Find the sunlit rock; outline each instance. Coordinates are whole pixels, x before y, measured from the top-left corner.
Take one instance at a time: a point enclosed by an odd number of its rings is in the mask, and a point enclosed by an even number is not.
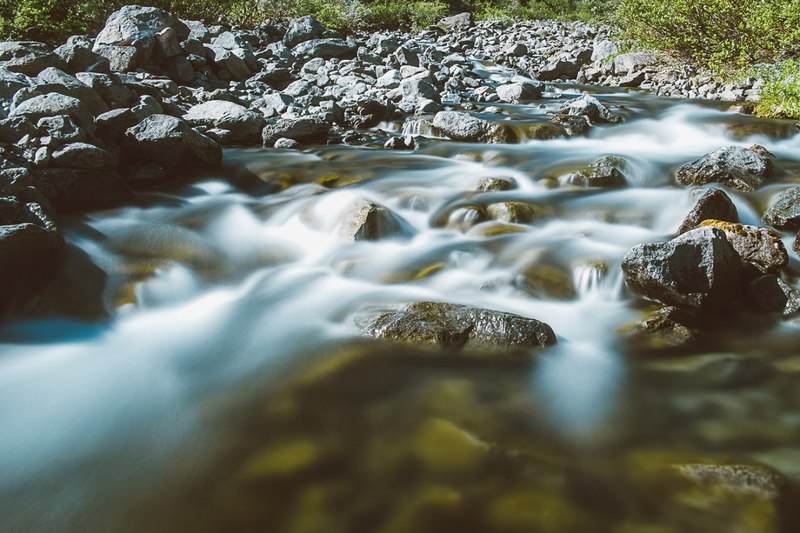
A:
[[[708,183],[717,182],[736,190],[747,192],[752,191],[759,187],[764,179],[769,178],[772,172],[772,154],[759,145],[754,145],[747,149],[737,146],[723,147],[681,166],[676,172],[676,179],[678,183],[685,186],[694,185],[703,185]]]
[[[740,256],[743,261],[755,265],[761,272],[776,272],[788,263],[788,254],[782,241],[780,235],[769,229],[711,219],[703,221],[699,227],[715,227],[723,230],[728,241]]]
[[[414,233],[412,226],[401,217],[386,207],[367,200],[358,200],[348,208],[341,225],[339,233],[342,237],[356,241],[367,240],[377,240],[387,238],[408,238]]]
[[[787,229],[796,230],[800,229],[800,187],[791,187],[780,194],[771,203],[769,207],[762,217],[762,219],[765,223],[780,229]]]
[[[455,141],[472,142],[494,144],[517,143],[517,137],[514,131],[507,125],[476,118],[464,112],[452,111],[443,111],[436,114],[433,121],[433,126],[443,132],[446,136]]]

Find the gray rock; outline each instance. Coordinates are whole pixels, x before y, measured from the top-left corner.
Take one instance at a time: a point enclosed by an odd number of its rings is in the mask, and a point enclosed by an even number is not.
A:
[[[432,125],[442,131],[451,140],[494,144],[517,143],[517,138],[516,134],[508,125],[491,122],[473,117],[467,113],[454,111],[443,111],[436,114]]]
[[[109,69],[114,72],[129,72],[134,70],[137,66],[137,59],[138,53],[136,48],[132,46],[116,46],[106,45],[108,46],[96,47],[93,50],[99,55],[106,59],[109,63]]]
[[[281,149],[298,149],[301,145],[299,142],[293,139],[285,138],[280,138],[274,142],[274,148]]]
[[[754,265],[762,272],[777,272],[788,263],[788,254],[782,241],[780,235],[769,229],[753,226],[710,219],[701,223],[699,227],[715,227],[725,232],[726,238],[740,256],[743,261]]]
[[[150,116],[158,114],[163,114],[163,108],[157,99],[149,95],[145,95],[139,98],[139,102],[131,108],[131,112],[141,121]]]
[[[558,79],[574,79],[579,73],[581,65],[578,61],[570,59],[560,59],[547,65],[542,69],[540,69],[536,75],[539,80],[546,81],[550,81]]]
[[[748,192],[756,189],[762,181],[771,175],[772,167],[771,154],[757,144],[747,150],[737,146],[723,147],[681,166],[676,172],[676,180],[683,185],[702,185],[713,182],[717,182],[736,190]]]
[[[465,12],[457,14],[442,19],[437,22],[437,26],[445,31],[462,30],[466,29],[474,25],[474,21],[472,13],[468,12]]]
[[[768,274],[757,278],[750,283],[747,288],[747,296],[756,311],[768,313],[780,313],[786,317],[795,316],[800,310],[800,292],[789,285],[785,281],[773,274]]]
[[[638,331],[646,336],[645,345],[651,348],[670,348],[690,345],[697,340],[700,332],[697,323],[697,317],[689,310],[668,306],[659,309],[649,315],[647,319],[638,326]]]
[[[94,73],[79,73],[75,76],[82,82],[96,91],[107,105],[110,109],[123,108],[128,108],[136,104],[138,100],[137,94],[121,82],[118,76],[114,74]]]
[[[36,122],[41,118],[62,115],[67,115],[81,128],[90,133],[94,131],[93,117],[85,105],[79,99],[53,92],[45,95],[35,97],[23,102],[11,112],[9,116],[23,117],[27,118],[32,122]]]
[[[695,205],[685,218],[678,230],[678,234],[682,234],[697,227],[701,222],[708,219],[712,219],[735,223],[739,221],[737,209],[728,195],[720,189],[712,188],[702,192]]]
[[[32,181],[35,187],[39,190],[60,210],[76,210],[106,208],[116,206],[131,200],[132,193],[128,184],[117,172],[106,170],[90,170],[51,168],[35,170],[32,174]]]
[[[423,346],[432,346],[452,350],[520,350],[546,347],[556,343],[556,337],[551,327],[537,320],[509,313],[460,305],[434,302],[418,302],[409,304],[379,308],[366,308],[356,315],[355,322],[364,334],[374,338]]]
[[[161,66],[166,75],[176,82],[183,84],[189,84],[194,81],[195,72],[190,60],[180,55],[177,55],[163,61]]]
[[[190,35],[190,29],[176,17],[158,8],[133,5],[126,5],[110,15],[104,27],[95,39],[94,47],[95,51],[105,46],[125,46],[132,45],[142,39],[142,33],[154,34],[166,28],[172,28],[176,33],[178,40],[184,40]]]
[[[791,187],[783,192],[774,199],[771,204],[762,217],[762,220],[767,224],[780,229],[785,229],[796,230],[800,229],[800,187]]]
[[[270,123],[266,124],[262,131],[262,138],[263,146],[272,147],[279,138],[287,138],[292,139],[304,144],[324,142],[327,138],[328,133],[332,127],[331,123],[319,117],[305,117],[301,118],[282,118]]]
[[[124,157],[130,162],[135,164],[143,161],[160,166],[168,170],[212,167],[218,165],[222,158],[222,149],[217,143],[196,131],[184,120],[163,114],[157,114],[147,117],[135,126],[126,131],[121,144]]]
[[[298,57],[310,57],[327,59],[334,58],[352,58],[356,56],[357,48],[354,42],[333,38],[335,39],[314,39],[305,41],[293,47],[291,52]]]
[[[208,54],[208,58],[220,69],[227,73],[228,76],[231,80],[238,81],[244,80],[251,76],[251,71],[244,60],[238,56],[232,51],[216,45],[207,46]]]
[[[95,116],[103,113],[109,110],[108,106],[98,93],[93,89],[85,84],[76,77],[69,74],[55,67],[48,67],[40,72],[37,78],[38,83],[45,86],[48,91],[58,92],[62,94],[76,98],[85,104],[88,111]]]
[[[58,115],[51,117],[42,117],[37,123],[36,128],[43,134],[50,138],[50,142],[49,146],[56,147],[69,143],[78,142],[84,142],[88,140],[89,136],[75,123],[73,119],[66,115]]]
[[[282,114],[287,110],[289,106],[293,104],[295,100],[292,96],[281,93],[274,93],[269,95],[264,96],[261,106],[262,113],[267,117],[271,117]]]
[[[622,188],[627,187],[628,183],[623,171],[626,165],[625,161],[620,158],[611,156],[604,156],[593,161],[590,165],[588,169],[578,172],[575,177],[577,181],[586,186],[591,187],[616,188]]]
[[[54,53],[61,58],[65,65],[65,71],[74,74],[80,72],[94,71],[95,72],[108,72],[110,68],[109,60],[92,51],[90,43],[69,43],[68,43],[55,48]]]
[[[298,18],[291,21],[283,39],[284,46],[291,48],[302,42],[321,37],[325,31],[325,27],[311,15]]]
[[[616,43],[604,38],[602,39],[594,39],[591,61],[602,61],[606,59],[610,56],[617,53],[619,51],[619,47]]]
[[[716,309],[725,307],[737,299],[740,293],[742,277],[741,258],[726,238],[724,232],[716,228],[707,227],[692,230],[666,243],[649,243],[635,246],[623,257],[622,268],[627,284],[639,294],[666,304],[685,307]]]
[[[20,223],[0,226],[0,283],[0,291],[5,296],[0,303],[0,309],[10,303],[8,295],[16,293],[20,283],[40,276],[54,265],[61,248],[60,242],[49,232],[37,224],[29,223]]]
[[[0,42],[0,67],[7,69],[9,71],[20,73],[29,76],[36,76],[44,69],[50,67],[56,67],[63,68],[66,66],[62,60],[47,47],[44,43],[29,41],[22,42]]]
[[[5,100],[9,100],[21,89],[32,86],[32,80],[26,75],[10,71],[10,70],[0,67],[0,99]]]
[[[0,142],[11,144],[16,144],[25,136],[35,137],[39,135],[39,130],[31,121],[24,117],[11,117],[0,120]]]
[[[122,138],[126,130],[136,125],[141,120],[129,109],[115,109],[96,117],[96,136],[107,144],[114,145],[118,144]]]
[[[518,82],[498,86],[496,90],[497,94],[501,101],[509,103],[518,103],[537,99],[541,97],[544,88],[542,84],[530,82]]]
[[[182,49],[176,32],[172,27],[167,27],[155,32],[156,48],[156,54],[159,59],[166,59],[174,57],[182,53]]]
[[[103,149],[88,143],[77,142],[65,145],[53,153],[51,159],[51,165],[55,167],[85,170],[92,170],[109,169],[113,167],[115,162],[113,155],[109,152]]]
[[[430,100],[438,102],[440,98],[438,92],[434,86],[426,80],[418,78],[403,79],[399,86],[402,93],[402,101],[411,106],[418,106],[422,100]]]
[[[648,68],[656,65],[660,62],[655,54],[648,52],[634,52],[632,53],[621,54],[613,58],[611,66],[612,73],[619,75],[628,74]]]
[[[190,29],[190,33],[187,39],[193,39],[202,42],[209,42],[212,36],[207,26],[202,21],[186,20],[181,21]]]
[[[678,473],[707,488],[712,495],[721,491],[750,495],[755,495],[770,500],[775,500],[779,498],[787,485],[786,478],[772,470],[763,466],[727,464],[722,465],[710,464],[684,464],[677,467]]]
[[[386,207],[364,199],[355,201],[348,209],[344,216],[339,232],[340,236],[349,240],[362,241],[366,240],[370,241],[391,238],[407,238],[413,235],[414,231],[410,224]]]
[[[603,104],[596,98],[586,94],[560,105],[559,112],[571,116],[577,116],[584,117],[591,123],[615,123],[621,121],[620,117],[615,115]]]
[[[261,131],[265,122],[263,116],[240,105],[230,102],[215,100],[194,106],[182,117],[193,126],[202,126],[225,129],[231,132],[230,140],[234,142],[257,142],[261,137]]]

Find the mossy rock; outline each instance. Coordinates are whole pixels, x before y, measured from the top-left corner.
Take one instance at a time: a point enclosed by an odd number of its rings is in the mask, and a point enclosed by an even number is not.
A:
[[[489,218],[502,222],[517,224],[531,224],[545,220],[553,215],[553,210],[551,207],[541,204],[513,201],[507,201],[490,204],[486,206],[486,212]]]
[[[482,176],[477,182],[475,186],[475,190],[481,192],[493,192],[513,190],[517,188],[517,184],[515,179],[511,177],[504,177]]]
[[[568,133],[566,128],[558,124],[550,123],[539,123],[537,124],[527,125],[522,127],[523,133],[527,138],[537,140],[548,140],[558,138],[567,137]]]
[[[452,472],[476,472],[484,465],[490,449],[488,445],[469,432],[461,428],[452,422],[441,418],[431,418],[422,423],[412,445],[413,454],[426,469],[435,471]]]
[[[300,438],[261,450],[247,460],[240,470],[239,478],[246,481],[251,481],[274,478],[286,478],[306,472],[320,465],[326,459],[327,451],[323,445],[309,438]]]
[[[522,488],[499,496],[488,504],[486,520],[489,532],[497,533],[573,533],[592,531],[591,523],[581,508],[559,492]]]
[[[405,498],[401,498],[397,500],[399,504],[384,526],[377,530],[381,533],[407,533],[411,532],[426,533],[441,533],[442,524],[456,524],[461,520],[460,516],[465,514],[465,499],[461,492],[454,488],[446,486],[431,486],[422,488]]]

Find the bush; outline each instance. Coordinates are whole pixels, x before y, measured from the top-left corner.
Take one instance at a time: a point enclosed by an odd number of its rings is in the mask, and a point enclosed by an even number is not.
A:
[[[757,115],[775,118],[800,118],[800,63],[796,60],[786,60],[773,67],[763,67],[759,73],[766,83],[760,90],[760,100],[756,108]]]

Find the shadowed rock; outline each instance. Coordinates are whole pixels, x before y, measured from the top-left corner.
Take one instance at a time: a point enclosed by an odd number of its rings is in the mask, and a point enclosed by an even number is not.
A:
[[[708,219],[712,219],[734,223],[739,222],[737,209],[728,195],[720,189],[708,189],[700,196],[695,205],[686,217],[678,230],[679,235],[697,227],[702,222]]]
[[[800,187],[793,187],[786,190],[775,199],[761,218],[765,223],[780,229],[787,229],[796,230],[800,229]]]
[[[754,190],[761,185],[762,180],[771,176],[772,168],[771,154],[758,144],[746,149],[736,146],[721,148],[683,165],[676,172],[676,180],[682,185],[704,185],[708,183],[717,182],[736,190],[748,192]]]

